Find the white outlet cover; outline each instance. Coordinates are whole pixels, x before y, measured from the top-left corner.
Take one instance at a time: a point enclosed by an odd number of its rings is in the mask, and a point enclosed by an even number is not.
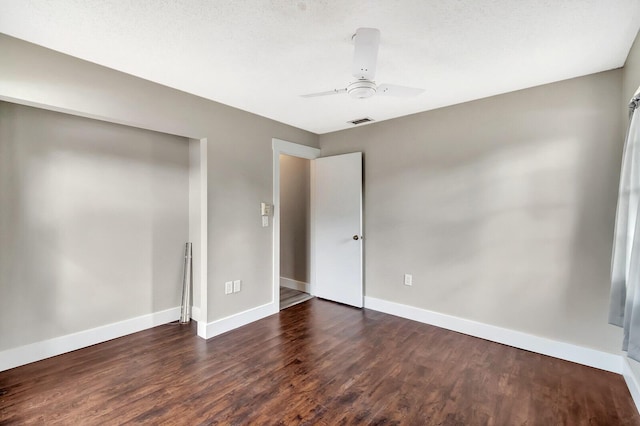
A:
[[[404,285],[411,286],[412,284],[412,275],[410,274],[405,274],[404,277]]]
[[[225,282],[225,294],[229,294],[233,293],[233,282],[231,281],[227,282]]]
[[[236,293],[241,291],[241,280],[237,280],[233,281],[233,292]]]

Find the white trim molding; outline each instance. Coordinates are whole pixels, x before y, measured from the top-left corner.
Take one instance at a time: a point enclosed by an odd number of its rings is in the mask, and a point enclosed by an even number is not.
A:
[[[205,329],[202,324],[206,324],[208,293],[208,233],[207,229],[208,219],[208,177],[208,160],[207,156],[208,142],[207,138],[189,139],[189,239],[193,244],[193,266],[192,283],[193,295],[192,318],[198,322],[197,335],[205,339]]]
[[[174,321],[179,320],[181,308],[176,307],[165,310],[94,328],[18,347],[5,350],[0,352],[0,371],[2,371],[62,354],[137,332]]]
[[[640,411],[640,383],[630,364],[631,361],[625,356],[622,356],[623,360],[623,369],[622,374],[635,404],[639,413]]]
[[[192,305],[191,310],[191,319],[197,322],[200,322],[201,320],[201,311],[199,307],[194,305]]]
[[[622,374],[623,370],[622,355],[605,352],[568,343],[553,340],[518,331],[495,326],[436,312],[384,300],[365,296],[365,308],[428,324],[521,349],[581,364],[615,373]]]
[[[206,324],[206,338],[208,339],[243,326],[279,312],[279,303],[269,303],[245,311],[222,318]]]
[[[205,337],[206,333],[204,325],[207,321],[208,315],[208,263],[209,259],[208,252],[208,206],[209,202],[208,189],[208,139],[203,137],[200,141],[200,171],[199,175],[200,179],[200,233],[199,237],[200,243],[200,269],[198,272],[200,275],[200,306],[199,319],[197,329],[197,333],[199,337]]]
[[[280,155],[283,154],[310,160],[314,160],[320,156],[320,149],[308,146],[285,141],[274,138],[272,139],[273,159],[273,202],[274,206],[273,219],[272,252],[272,270],[273,274],[272,281],[272,303],[279,308],[280,265]],[[311,276],[311,280],[310,287],[313,287],[315,272],[315,253],[314,249],[315,237],[313,224],[314,216],[313,210],[314,202],[314,194],[312,189],[311,194],[311,237],[310,246],[311,268],[310,272]],[[314,177],[313,168],[314,164],[311,161],[311,188],[313,189],[313,181]]]
[[[310,284],[305,282],[298,281],[290,278],[280,277],[280,287],[283,287],[308,293],[310,293]]]

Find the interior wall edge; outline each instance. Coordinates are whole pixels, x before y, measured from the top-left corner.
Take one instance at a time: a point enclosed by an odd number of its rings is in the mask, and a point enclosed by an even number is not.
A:
[[[193,305],[191,307],[191,319],[197,322],[201,321],[202,316],[201,311],[199,306]]]
[[[79,117],[130,127],[183,137],[190,139],[199,139],[199,137],[191,136],[191,131],[166,131],[156,125],[149,124],[148,122],[123,119],[115,116],[94,114],[81,109],[74,109],[68,108],[52,103],[40,102],[18,97],[9,96],[0,94],[0,101],[36,108],[48,111],[56,112]]]

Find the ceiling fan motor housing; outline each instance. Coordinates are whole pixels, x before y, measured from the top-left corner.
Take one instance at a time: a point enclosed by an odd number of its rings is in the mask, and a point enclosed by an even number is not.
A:
[[[372,96],[376,93],[377,89],[376,84],[371,81],[365,79],[361,79],[351,84],[347,87],[347,92],[351,97],[360,99],[367,98]]]

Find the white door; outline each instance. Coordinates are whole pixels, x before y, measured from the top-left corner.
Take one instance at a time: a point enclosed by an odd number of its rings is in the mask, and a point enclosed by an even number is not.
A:
[[[315,277],[314,294],[318,297],[358,307],[363,307],[362,256],[362,152],[325,157],[314,160],[314,227]]]

